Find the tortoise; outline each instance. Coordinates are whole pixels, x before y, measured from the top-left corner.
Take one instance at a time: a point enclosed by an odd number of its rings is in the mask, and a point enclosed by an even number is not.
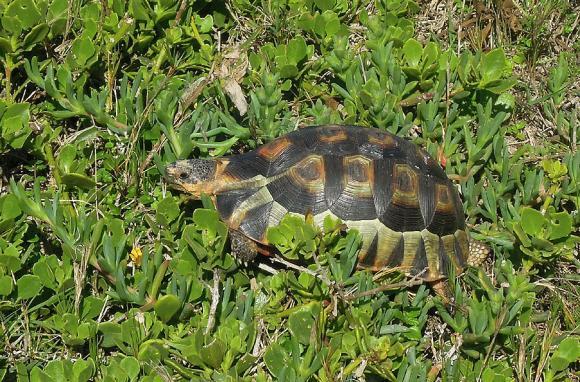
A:
[[[247,153],[222,158],[181,160],[167,166],[166,179],[173,187],[199,198],[203,193],[211,196],[221,219],[229,226],[232,254],[244,260],[252,260],[263,245],[268,246],[267,229],[278,224],[287,213],[302,215],[312,214],[315,223],[320,227],[327,215],[340,219],[349,228],[356,228],[363,238],[358,260],[358,267],[378,271],[388,268],[398,268],[408,275],[430,282],[445,279],[454,267],[457,274],[468,265],[478,266],[487,257],[489,250],[485,244],[471,239],[466,229],[465,216],[457,190],[436,161],[412,142],[379,129],[354,126],[325,125],[298,129]]]

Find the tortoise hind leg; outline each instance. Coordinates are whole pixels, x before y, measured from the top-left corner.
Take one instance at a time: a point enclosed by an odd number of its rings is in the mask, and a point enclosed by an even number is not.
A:
[[[468,265],[476,267],[481,265],[489,255],[491,251],[489,247],[484,243],[474,239],[470,238],[469,241],[469,252],[467,260]]]
[[[232,255],[237,258],[245,262],[253,261],[257,255],[258,249],[257,243],[239,231],[233,230],[230,233],[230,240]]]

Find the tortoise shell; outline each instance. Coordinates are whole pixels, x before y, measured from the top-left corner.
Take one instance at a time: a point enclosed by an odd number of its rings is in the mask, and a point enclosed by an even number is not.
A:
[[[446,277],[452,268],[459,272],[469,261],[469,240],[465,225],[465,218],[458,192],[441,167],[424,151],[412,143],[387,132],[372,128],[331,125],[299,129],[245,154],[211,160],[199,159],[177,162],[167,168],[167,179],[177,187],[198,197],[203,193],[211,195],[222,219],[228,226],[255,241],[267,245],[267,229],[278,224],[287,212],[300,215],[312,214],[316,224],[320,226],[327,215],[341,219],[348,227],[357,229],[362,234],[363,242],[359,255],[359,266],[376,271],[386,268],[399,268],[409,275],[416,275],[430,282]]]

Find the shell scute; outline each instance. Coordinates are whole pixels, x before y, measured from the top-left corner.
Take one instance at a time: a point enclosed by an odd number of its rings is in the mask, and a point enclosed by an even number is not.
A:
[[[263,158],[271,163],[277,158],[285,151],[289,149],[293,145],[290,139],[286,137],[282,137],[269,143],[264,145],[257,149],[257,155]]]
[[[434,212],[429,225],[427,226],[428,230],[442,236],[450,233],[454,233],[458,228],[458,220],[457,211],[455,205],[455,201],[452,195],[455,190],[453,189],[451,184],[443,184],[439,183],[435,185],[433,192],[434,194]]]
[[[266,177],[267,177],[269,172],[270,162],[264,158],[254,153],[249,153],[230,158],[222,172],[221,176],[225,177],[229,177],[232,181],[250,179],[260,175]]]
[[[301,186],[310,193],[323,192],[324,188],[325,173],[324,170],[324,161],[323,157],[316,155],[309,155],[290,169],[289,174],[295,183]]]
[[[304,215],[308,212],[317,214],[327,209],[326,201],[324,193],[323,183],[313,182],[313,186],[323,186],[310,189],[305,187],[296,177],[289,173],[285,173],[271,182],[265,187],[273,199],[283,206],[287,211],[299,214]]]

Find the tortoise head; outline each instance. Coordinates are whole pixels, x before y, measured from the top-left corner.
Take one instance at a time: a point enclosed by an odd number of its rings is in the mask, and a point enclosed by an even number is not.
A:
[[[196,197],[200,197],[202,193],[211,194],[212,184],[215,178],[217,163],[215,160],[205,159],[192,159],[190,160],[181,160],[171,164],[166,167],[165,176],[166,181],[174,188],[192,194]]]
[[[469,240],[469,253],[467,261],[468,265],[476,267],[481,265],[485,260],[491,252],[491,248],[483,242],[476,240],[470,237]]]

